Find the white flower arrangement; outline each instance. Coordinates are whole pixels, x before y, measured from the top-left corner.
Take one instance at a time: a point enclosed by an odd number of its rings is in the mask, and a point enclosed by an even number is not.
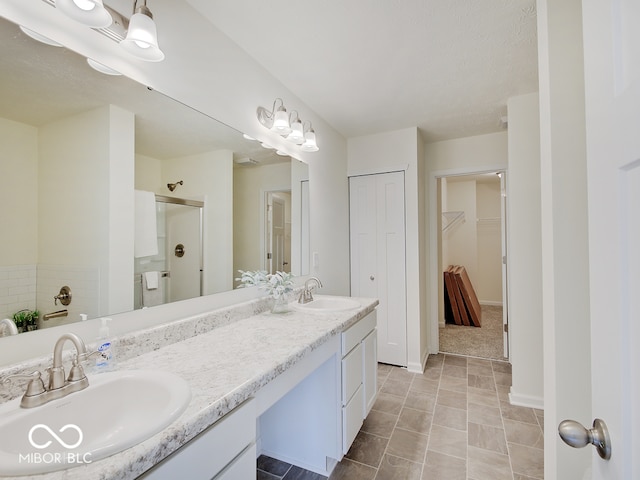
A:
[[[235,279],[241,282],[240,288],[244,288],[254,286],[267,291],[274,299],[278,299],[282,297],[293,290],[293,274],[285,272],[277,271],[272,275],[263,270],[255,271],[246,271],[238,270],[242,277]]]

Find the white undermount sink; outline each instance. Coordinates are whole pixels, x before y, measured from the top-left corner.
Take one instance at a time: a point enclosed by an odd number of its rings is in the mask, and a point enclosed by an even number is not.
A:
[[[71,394],[38,407],[26,409],[19,406],[20,398],[0,406],[0,476],[37,474],[69,468],[96,461],[134,446],[164,429],[180,416],[190,402],[191,392],[188,383],[183,379],[171,373],[159,371],[125,370],[88,376],[90,385],[85,389]]]
[[[305,304],[293,303],[294,308],[301,311],[316,312],[334,312],[350,310],[358,308],[362,305],[359,302],[351,298],[345,297],[316,295],[314,300]]]

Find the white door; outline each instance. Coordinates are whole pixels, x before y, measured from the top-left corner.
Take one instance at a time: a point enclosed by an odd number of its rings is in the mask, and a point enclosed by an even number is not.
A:
[[[606,422],[611,437],[612,455],[608,462],[593,453],[593,480],[640,479],[640,310],[640,29],[640,3],[636,0],[594,0],[583,2],[583,27],[585,68],[590,262],[590,304],[592,355],[591,369],[592,385],[592,415]]]
[[[382,174],[350,177],[350,234],[351,256],[351,295],[356,296],[378,298],[380,304],[377,308],[378,322],[378,362],[407,366],[406,313],[405,217],[404,172],[395,172]]]

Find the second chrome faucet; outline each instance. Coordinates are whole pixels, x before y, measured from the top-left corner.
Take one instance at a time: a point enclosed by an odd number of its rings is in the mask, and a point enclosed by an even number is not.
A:
[[[316,277],[311,277],[305,281],[304,288],[300,294],[298,299],[298,303],[303,304],[309,303],[313,300],[312,292],[313,286],[309,284],[314,281],[316,288],[322,288],[322,284],[320,280]]]

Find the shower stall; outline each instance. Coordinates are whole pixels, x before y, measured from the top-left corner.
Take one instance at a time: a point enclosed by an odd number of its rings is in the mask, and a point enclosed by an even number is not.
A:
[[[203,216],[204,202],[165,196],[155,194],[157,231],[158,255],[135,259],[134,282],[134,308],[138,309],[192,298],[203,295]]]

